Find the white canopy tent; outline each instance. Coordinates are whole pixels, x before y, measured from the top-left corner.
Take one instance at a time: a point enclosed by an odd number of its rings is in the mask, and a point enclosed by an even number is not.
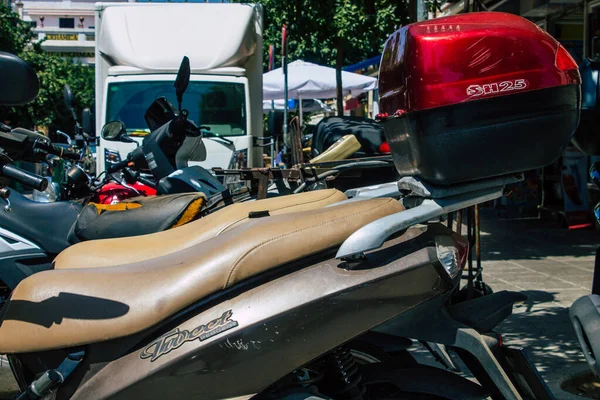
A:
[[[307,98],[326,99],[334,98],[337,96],[336,87],[336,69],[306,62],[301,60],[297,60],[288,64],[288,98],[293,99]],[[360,94],[375,89],[377,80],[376,78],[358,74],[342,71],[342,79],[343,95],[350,95],[356,96]],[[283,69],[279,68],[263,74],[263,100],[275,100],[284,98],[284,84]]]
[[[330,67],[322,66],[301,60],[297,60],[288,64],[288,99],[299,99],[300,106],[298,112],[302,116],[302,99],[312,98],[317,99],[328,99],[337,97],[336,69]],[[356,96],[376,88],[377,82],[376,78],[348,72],[342,70],[342,94]],[[284,81],[283,68],[279,68],[263,74],[263,100],[276,100],[284,98]]]

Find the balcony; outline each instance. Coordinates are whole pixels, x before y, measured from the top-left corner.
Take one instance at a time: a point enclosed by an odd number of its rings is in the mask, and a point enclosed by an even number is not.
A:
[[[49,52],[56,52],[63,53],[64,55],[82,59],[82,61],[93,62],[95,47],[95,30],[92,28],[76,28],[72,29],[51,27],[53,28],[35,28],[34,31],[38,36],[38,41],[45,39],[41,45],[42,49]]]

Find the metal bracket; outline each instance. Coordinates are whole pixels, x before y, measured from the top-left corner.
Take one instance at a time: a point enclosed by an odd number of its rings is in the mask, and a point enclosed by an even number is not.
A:
[[[414,177],[403,177],[397,183],[399,191],[405,196],[412,196],[437,199],[450,197],[462,194],[469,193],[492,187],[504,186],[508,184],[516,183],[522,181],[524,178],[523,174],[512,174],[482,180],[447,186],[434,185],[427,182],[422,181],[418,178]]]
[[[358,188],[346,190],[345,194],[349,199],[360,198],[370,198],[393,197],[397,197],[402,196],[398,188],[398,182],[383,183],[385,184],[374,185]]]
[[[379,248],[392,235],[416,224],[426,222],[452,212],[501,197],[504,189],[504,185],[495,187],[490,187],[472,192],[460,194],[445,198],[435,199],[425,199],[419,206],[381,218],[366,225],[356,231],[346,239],[337,252],[336,258],[341,259]]]

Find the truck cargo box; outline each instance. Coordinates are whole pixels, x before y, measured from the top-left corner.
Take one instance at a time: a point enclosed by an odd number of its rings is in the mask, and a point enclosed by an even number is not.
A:
[[[581,78],[576,63],[564,48],[553,38],[534,24],[516,15],[492,12],[481,12],[448,17],[407,25],[393,34],[386,42],[380,68],[380,108],[384,118],[384,131],[390,146],[398,172],[403,175],[411,175],[436,184],[446,185],[533,169],[549,164],[559,157],[563,148],[569,141],[579,122],[581,96],[580,91]]]

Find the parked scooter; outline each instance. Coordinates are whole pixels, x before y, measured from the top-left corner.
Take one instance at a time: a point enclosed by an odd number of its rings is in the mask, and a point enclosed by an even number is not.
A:
[[[178,104],[177,109],[164,97],[159,98],[151,104],[145,114],[145,118],[151,133],[145,137],[141,145],[127,155],[126,159],[112,165],[105,170],[107,175],[123,170],[128,173],[124,180],[131,184],[142,179],[141,170],[148,170],[151,174],[151,181],[147,180],[142,183],[156,189],[157,194],[194,192],[202,192],[209,198],[218,195],[229,197],[226,187],[208,171],[199,166],[188,166],[188,161],[193,160],[203,161],[206,157],[206,151],[201,136],[210,134],[208,127],[197,127],[188,117],[188,111],[181,108],[183,96],[188,86],[190,77],[190,66],[188,57],[184,57],[175,82],[175,87]],[[125,126],[120,120],[107,123],[102,131],[102,138],[113,141],[136,142],[127,135]]]
[[[552,395],[523,351],[505,347],[491,330],[511,312],[513,302],[523,298],[518,294],[502,292],[449,306],[446,301],[458,287],[466,257],[467,242],[448,228],[428,222],[451,212],[498,198],[515,178],[514,174],[557,157],[579,120],[579,74],[566,50],[534,24],[519,17],[500,13],[473,13],[407,25],[386,42],[379,87],[390,119],[383,122],[397,169],[404,171],[411,162],[414,174],[395,183],[397,194],[391,197],[383,191],[355,190],[355,197],[327,207],[274,215],[263,210],[246,215],[245,222],[226,213],[233,205],[213,214],[219,235],[170,253],[124,264],[122,259],[98,267],[59,268],[33,275],[21,282],[3,307],[0,329],[0,354],[6,352],[22,392],[18,399],[178,398],[377,399],[552,399]],[[465,70],[487,83],[514,74],[531,74],[526,87],[515,93],[472,96],[476,89],[435,100],[448,102],[431,108],[418,108],[418,99],[441,87],[439,71],[420,64],[423,56],[434,52],[449,72],[442,82],[454,89]],[[476,383],[447,370],[420,365],[407,352],[407,338],[451,346],[477,378]],[[472,60],[463,54],[491,37],[506,59],[501,69],[469,70]],[[456,146],[466,151],[476,149],[477,169],[452,165],[461,155]],[[531,156],[525,160],[503,145],[505,136],[517,138]],[[392,101],[389,97],[417,71],[423,80],[407,81],[415,90]],[[178,229],[163,234],[164,248],[180,240]],[[147,248],[155,247],[154,234],[137,238]],[[104,241],[88,242],[89,251],[101,253]],[[450,160],[442,160],[438,142],[443,141]],[[305,195],[301,194],[253,202],[258,208],[265,202]],[[491,113],[496,108],[503,110],[518,104],[512,113]],[[401,114],[389,109],[402,106],[403,99],[408,103]],[[539,138],[531,127],[543,125]],[[439,51],[450,43],[454,51]],[[428,139],[429,129],[435,131],[435,139]],[[459,144],[449,138],[460,134]],[[551,140],[546,127],[554,127]],[[534,142],[540,152],[531,153]],[[485,140],[479,138],[489,128]]]
[[[600,247],[596,253],[591,294],[579,298],[571,306],[569,310],[570,317],[575,333],[588,365],[595,376],[600,378]],[[598,75],[600,65],[597,60],[585,60],[580,67],[582,78],[583,97],[582,106],[582,121],[574,137],[573,142],[583,153],[590,155],[600,155],[600,142],[598,132],[598,127],[600,123],[600,89]],[[596,162],[590,168],[589,175],[593,183],[600,189],[600,163]],[[600,224],[600,202],[594,206],[594,214],[596,219]]]
[[[160,231],[184,224],[198,217],[205,200],[200,192],[152,198],[147,201],[137,200],[124,203],[114,208],[98,205],[84,206],[84,202],[66,201],[51,203],[41,203],[35,202],[16,192],[11,193],[7,187],[1,187],[0,198],[7,204],[0,212],[0,297],[5,298],[22,279],[36,272],[50,268],[54,256],[72,244],[84,240],[123,236],[130,236]],[[40,162],[50,155],[74,161],[80,161],[80,154],[52,144],[46,136],[21,128],[12,129],[2,124],[0,128],[0,166],[3,178],[9,178],[39,191],[44,191],[49,183],[47,179],[14,167],[10,164],[16,160]],[[36,97],[39,85],[36,74],[26,63],[14,56],[6,53],[0,53],[0,70],[3,81],[1,104],[22,104]],[[80,175],[87,176],[79,167],[75,169]],[[77,177],[69,171],[69,179]]]
[[[160,231],[184,224],[200,216],[201,205],[206,202],[201,193],[191,193],[157,197],[145,199],[139,198],[114,206],[90,203],[86,205],[85,201],[63,201],[42,203],[30,200],[20,193],[13,191],[2,198],[7,205],[0,212],[0,280],[3,286],[1,296],[5,296],[24,278],[41,270],[49,269],[55,256],[69,246],[79,241],[113,237],[131,236]],[[14,129],[6,132],[0,130],[0,146],[6,163],[15,160],[34,161],[48,153],[41,150],[48,149],[61,153],[62,149],[57,150],[45,137],[23,129]],[[25,184],[43,192],[49,183],[47,179],[33,175]],[[76,173],[85,174],[82,170],[76,168]],[[69,178],[77,178],[76,174],[69,174]],[[16,181],[24,182],[18,177],[14,177]],[[68,152],[60,154],[64,157]]]

